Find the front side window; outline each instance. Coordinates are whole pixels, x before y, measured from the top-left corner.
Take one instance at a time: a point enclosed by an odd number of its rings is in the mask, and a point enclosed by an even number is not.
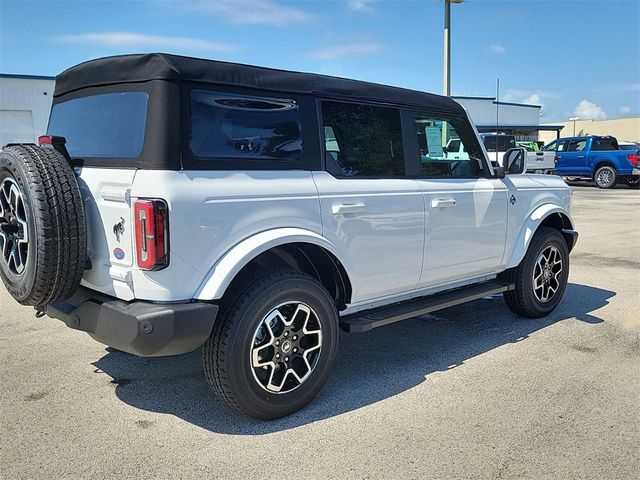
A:
[[[325,157],[328,171],[336,176],[349,177],[384,177],[403,176],[405,172],[400,113],[397,109],[378,106],[322,101],[322,109],[325,143]]]
[[[192,90],[190,101],[190,128],[189,147],[194,157],[255,161],[296,161],[300,159],[302,151],[302,139],[300,117],[298,105],[294,100],[249,96],[243,96],[200,90]]]
[[[452,122],[427,115],[414,115],[414,124],[419,150],[421,169],[421,175],[427,177],[455,177],[459,178],[480,176],[482,169],[481,154],[477,151],[475,155],[468,153],[476,150],[468,130],[461,125],[455,126]]]
[[[54,104],[52,108],[47,134],[65,137],[68,153],[75,158],[138,158],[143,151],[147,116],[148,94],[144,92],[121,92],[94,95],[76,98]]]

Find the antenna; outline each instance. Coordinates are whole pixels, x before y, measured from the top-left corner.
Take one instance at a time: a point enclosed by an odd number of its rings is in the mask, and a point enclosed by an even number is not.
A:
[[[499,100],[500,84],[500,80],[498,76],[497,80],[496,99],[496,134],[500,133],[499,132]]]

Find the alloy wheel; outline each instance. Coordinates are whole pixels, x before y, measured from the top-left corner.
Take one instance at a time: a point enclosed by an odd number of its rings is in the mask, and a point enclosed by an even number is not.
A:
[[[596,179],[596,183],[600,186],[602,187],[606,187],[608,186],[612,183],[613,179],[613,174],[611,170],[607,169],[603,169],[598,172]]]
[[[0,259],[13,274],[20,275],[25,271],[28,258],[29,240],[26,208],[23,193],[14,179],[9,177],[4,179],[0,185]]]
[[[316,366],[320,356],[322,341],[322,329],[316,313],[306,304],[299,302],[288,302],[279,305],[270,311],[260,322],[254,335],[250,353],[250,358],[253,375],[260,387],[271,393],[288,393],[302,385],[309,377]]]
[[[550,301],[554,296],[560,287],[561,277],[563,266],[560,251],[554,246],[547,246],[537,257],[533,273],[533,286],[534,294],[537,300],[543,303]]]

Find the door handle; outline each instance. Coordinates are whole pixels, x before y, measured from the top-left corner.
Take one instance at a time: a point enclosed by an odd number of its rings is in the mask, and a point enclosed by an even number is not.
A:
[[[451,207],[455,207],[456,205],[456,200],[454,199],[449,198],[445,199],[441,198],[436,198],[438,199],[432,199],[431,202],[431,207],[434,208]]]
[[[332,214],[337,215],[352,214],[365,213],[367,210],[366,204],[358,202],[359,203],[341,204],[332,206]]]
[[[583,155],[578,155],[577,158],[582,159],[580,158],[585,158],[585,156]]]

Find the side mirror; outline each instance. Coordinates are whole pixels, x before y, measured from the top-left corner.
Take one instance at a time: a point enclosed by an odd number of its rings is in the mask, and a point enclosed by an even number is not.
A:
[[[526,168],[526,152],[524,148],[511,148],[504,153],[503,160],[503,164],[506,174],[521,174],[525,172]]]

